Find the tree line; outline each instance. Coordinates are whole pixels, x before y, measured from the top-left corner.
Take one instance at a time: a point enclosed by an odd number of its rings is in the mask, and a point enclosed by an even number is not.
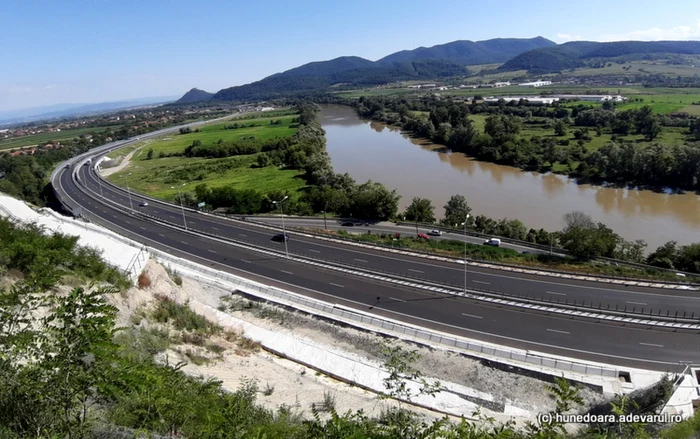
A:
[[[397,97],[362,97],[356,101],[335,98],[330,100],[355,106],[360,116],[400,127],[418,137],[423,137],[447,146],[454,151],[463,152],[478,159],[547,173],[556,164],[565,164],[564,173],[584,181],[658,188],[665,186],[683,190],[700,191],[700,118],[680,119],[657,115],[647,106],[634,110],[618,111],[610,104],[603,108],[590,109],[575,107],[570,110],[557,104],[550,106],[530,106],[527,101],[508,103],[502,102],[491,105],[476,103],[468,104],[433,98],[408,99]],[[655,141],[664,126],[684,127],[687,141],[671,145],[658,142],[642,145],[624,138],[632,134],[643,135],[647,141]],[[598,150],[588,150],[585,144],[604,132],[612,133],[612,141]],[[538,125],[551,131],[552,135],[524,137],[521,133],[526,125]],[[468,115],[488,113],[483,131],[478,130]],[[574,141],[560,139],[573,129]],[[428,113],[424,117],[416,112]]]

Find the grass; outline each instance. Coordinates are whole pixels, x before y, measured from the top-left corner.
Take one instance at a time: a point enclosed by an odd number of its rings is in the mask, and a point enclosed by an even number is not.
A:
[[[152,318],[159,323],[170,323],[178,330],[185,330],[199,334],[210,335],[220,332],[222,328],[210,322],[200,315],[191,310],[188,305],[181,305],[166,297],[162,296],[156,296],[158,302],[156,307],[152,314]]]
[[[295,196],[300,195],[300,190],[306,186],[306,182],[301,178],[303,172],[296,170],[282,169],[272,166],[261,168],[256,167],[257,154],[214,159],[204,158],[169,157],[157,158],[160,152],[166,153],[181,152],[195,140],[201,140],[203,144],[213,143],[221,139],[227,141],[253,136],[261,140],[291,136],[297,131],[291,120],[296,116],[288,112],[272,114],[265,113],[253,118],[240,118],[203,127],[199,133],[181,134],[171,134],[158,139],[144,141],[120,150],[114,156],[127,154],[135,149],[140,148],[125,169],[108,177],[111,182],[123,186],[128,182],[130,189],[171,201],[179,191],[172,187],[181,187],[185,183],[184,191],[191,192],[197,184],[205,183],[212,187],[231,185],[237,189],[254,189],[264,193],[279,189],[287,190]],[[236,129],[224,129],[224,125],[230,125],[234,122],[254,126]],[[272,119],[283,121],[278,125],[269,125]],[[146,157],[150,148],[154,151],[152,160]]]
[[[76,137],[93,132],[102,132],[109,128],[114,130],[119,129],[122,125],[112,125],[108,126],[102,126],[86,128],[80,128],[63,130],[59,132],[48,132],[25,136],[8,138],[0,140],[0,150],[4,150],[22,147],[26,147],[46,144],[51,141],[57,141],[64,143],[71,140]]]
[[[587,262],[577,261],[572,258],[537,254],[523,254],[511,249],[471,244],[467,244],[467,259],[508,263],[531,268],[541,268],[550,270],[647,279],[654,279],[678,281],[677,277],[672,273],[640,269],[627,266],[616,266],[597,261]],[[332,231],[312,229],[315,233],[337,236],[355,241],[371,243],[389,247],[428,252],[439,255],[464,259],[464,241],[450,240],[427,240],[410,237],[402,237],[395,241],[392,234],[352,234],[345,231]]]
[[[660,74],[670,76],[692,76],[700,74],[700,57],[689,57],[689,64],[679,65],[667,64],[661,60],[655,61],[636,61],[619,64],[614,62],[610,62],[604,68],[581,68],[570,71],[563,72],[564,76],[594,76],[617,75],[646,74]]]
[[[574,132],[581,127],[567,127],[567,135],[559,137],[554,135],[553,128],[549,128],[542,125],[535,125],[523,124],[521,131],[520,136],[529,138],[534,136],[545,137],[551,137],[557,141],[562,140],[569,140],[571,145],[575,145],[577,141],[574,136]],[[684,128],[670,127],[664,127],[661,133],[654,141],[670,144],[675,144],[682,143],[687,140],[687,136],[684,132]],[[601,136],[597,136],[595,130],[589,128],[588,135],[591,137],[591,141],[585,143],[587,150],[594,151],[604,146],[612,141],[612,133],[608,130],[604,130]],[[634,142],[641,147],[650,145],[651,143],[646,141],[643,135],[631,134],[627,136],[618,136],[618,139]],[[482,114],[474,114],[469,116],[477,130],[484,132],[485,121],[488,115]]]

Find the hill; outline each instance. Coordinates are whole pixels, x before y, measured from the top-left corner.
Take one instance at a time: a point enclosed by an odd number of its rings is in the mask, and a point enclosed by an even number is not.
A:
[[[474,42],[465,40],[452,42],[427,48],[423,46],[413,50],[405,50],[391,54],[377,61],[380,64],[386,64],[411,61],[419,59],[439,59],[465,65],[503,63],[524,52],[554,46],[557,44],[540,36],[532,39],[502,38]]]
[[[273,75],[256,82],[246,85],[227,88],[217,92],[211,100],[227,101],[246,100],[261,100],[304,95],[315,92],[321,92],[334,85],[357,86],[368,86],[384,84],[394,81],[411,80],[426,80],[438,78],[465,75],[469,74],[466,68],[458,64],[440,60],[418,60],[410,62],[379,65],[370,61],[367,67],[343,70],[343,66],[347,66],[354,63],[348,63],[347,58],[338,58],[334,60],[308,64],[289,71]]]
[[[214,94],[195,88],[193,88],[187,92],[179,99],[174,104],[182,104],[206,101],[210,100],[214,95]]]
[[[663,41],[653,42],[631,41],[601,43],[595,42],[577,41],[550,47],[540,48],[522,53],[514,57],[498,69],[502,71],[527,70],[533,73],[559,72],[566,69],[583,67],[592,62],[604,60],[622,59],[626,61],[633,59],[640,59],[652,57],[659,57],[665,54],[674,54],[695,55],[700,54],[700,41]]]

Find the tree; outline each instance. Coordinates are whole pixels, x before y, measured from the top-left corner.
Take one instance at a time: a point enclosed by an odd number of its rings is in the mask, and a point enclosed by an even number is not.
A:
[[[382,353],[384,357],[383,367],[387,370],[388,376],[383,379],[384,385],[387,390],[388,394],[383,396],[385,398],[389,397],[397,399],[399,402],[404,401],[410,402],[413,397],[419,395],[429,395],[434,397],[441,390],[441,384],[437,381],[430,383],[425,379],[420,371],[414,367],[415,362],[419,360],[420,356],[416,350],[411,351],[407,351],[398,346],[393,346],[386,344],[382,347]],[[420,386],[418,391],[412,389],[411,382],[417,382]]]
[[[554,123],[554,132],[556,136],[564,136],[567,134],[566,125],[561,119],[557,119]]]
[[[152,148],[148,150],[147,155],[147,160],[151,160],[153,157],[153,150]]]
[[[465,197],[461,195],[453,195],[444,206],[445,214],[440,223],[449,226],[457,226],[466,220],[467,215],[471,214],[471,209],[468,205]]]
[[[650,265],[662,268],[673,269],[679,252],[676,241],[670,241],[659,247],[653,252],[647,256],[646,262]]]
[[[395,190],[389,191],[383,184],[370,181],[366,183],[359,185],[352,191],[348,208],[343,214],[363,219],[368,219],[384,221],[396,215],[398,208],[398,204],[400,197]]]
[[[689,133],[691,137],[695,140],[700,140],[700,118],[695,118],[690,122],[689,129]]]
[[[257,163],[258,167],[263,168],[269,166],[272,162],[269,155],[265,153],[263,153],[258,155],[257,159]]]
[[[423,198],[414,197],[411,204],[407,208],[404,214],[407,220],[424,223],[431,223],[435,222],[434,209],[431,200]]]
[[[590,259],[599,256],[613,257],[616,249],[621,240],[621,238],[605,225],[601,223],[595,223],[591,217],[581,212],[572,212],[564,215],[564,219],[566,226],[562,232],[560,237],[560,241],[563,248],[567,250],[570,255],[579,259]]]
[[[650,141],[657,137],[661,130],[661,128],[657,118],[653,113],[651,107],[647,106],[638,109],[635,115],[635,121],[636,129],[638,134],[643,134],[648,141]]]
[[[513,141],[521,129],[521,123],[518,117],[501,114],[498,114],[487,117],[484,128],[485,133],[489,135],[493,139],[496,144],[502,144],[508,141]]]

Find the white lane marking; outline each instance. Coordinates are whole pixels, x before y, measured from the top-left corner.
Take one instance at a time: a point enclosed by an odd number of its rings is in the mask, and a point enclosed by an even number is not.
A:
[[[334,283],[331,283],[329,284],[337,287],[344,288],[344,286]]]
[[[247,263],[251,263],[251,261],[245,259],[241,259],[241,261]]]
[[[547,294],[558,295],[562,296],[566,296],[568,294],[564,293],[550,291],[546,291]]]
[[[472,280],[472,282],[482,284],[490,285],[492,283],[483,281],[476,280]]]
[[[354,260],[360,262],[367,263],[368,261],[363,259],[359,259],[355,258]]]
[[[158,233],[159,236],[164,237],[165,237],[165,235],[160,233]]]
[[[400,302],[404,302],[404,303],[408,301],[405,300],[392,297],[389,297],[389,299]]]
[[[567,334],[567,335],[571,333],[567,331],[566,331],[551,329],[546,329],[547,331],[556,333]]]
[[[141,231],[142,230],[146,230],[144,227],[140,226]]]
[[[127,220],[124,221],[128,224],[130,224],[132,223]]]
[[[309,249],[310,252],[320,253],[320,252],[319,250]]]
[[[648,304],[643,302],[628,301],[625,303],[630,304],[637,305],[641,305],[645,306]]]
[[[214,253],[216,254],[217,252],[211,249],[208,249],[209,252]]]
[[[184,241],[180,241],[182,244],[187,245],[189,245]]]
[[[665,346],[658,344],[648,343],[640,342],[639,344],[641,345],[653,347],[658,347],[662,348]]]
[[[408,269],[408,271],[410,271],[418,273],[424,273],[424,271],[417,270],[413,269]]]
[[[281,272],[291,275],[293,275],[293,273],[285,270],[281,270]]]
[[[484,317],[475,315],[463,313],[461,315],[468,317],[479,319],[484,319],[482,318]]]
[[[245,234],[239,233],[239,235],[243,237],[247,237],[247,235]]]
[[[213,230],[217,230],[218,232],[219,228],[215,227],[212,227]]]
[[[156,210],[154,210],[153,213],[158,213],[158,211]]]

